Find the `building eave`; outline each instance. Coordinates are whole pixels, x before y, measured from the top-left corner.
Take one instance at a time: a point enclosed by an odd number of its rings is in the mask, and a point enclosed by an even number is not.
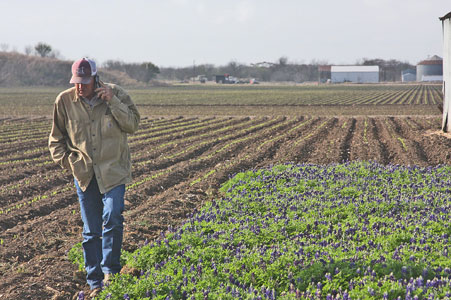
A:
[[[440,20],[443,21],[447,19],[451,18],[451,12],[449,12],[449,13],[442,17],[439,17]]]

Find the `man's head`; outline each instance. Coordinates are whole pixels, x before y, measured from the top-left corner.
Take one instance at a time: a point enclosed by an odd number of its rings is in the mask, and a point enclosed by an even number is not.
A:
[[[72,66],[72,76],[70,82],[71,83],[75,84],[78,95],[89,99],[93,97],[95,93],[95,89],[94,78],[97,74],[96,65],[94,61],[86,58],[82,58],[74,62]]]
[[[73,83],[88,84],[90,83],[92,77],[96,75],[97,73],[96,65],[94,61],[86,58],[82,58],[74,62],[72,66],[72,77],[69,83]]]

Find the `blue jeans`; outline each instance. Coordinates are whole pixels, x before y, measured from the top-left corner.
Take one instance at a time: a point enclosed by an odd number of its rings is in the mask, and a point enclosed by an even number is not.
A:
[[[105,273],[119,273],[121,269],[120,259],[123,235],[123,223],[124,219],[122,215],[124,208],[124,203],[125,185],[120,185],[103,194],[100,193],[95,177],[94,177],[85,192],[82,191],[76,179],[75,184],[79,200],[83,224],[83,242],[82,242],[85,264],[85,268],[87,272],[87,282],[92,289],[101,287]]]

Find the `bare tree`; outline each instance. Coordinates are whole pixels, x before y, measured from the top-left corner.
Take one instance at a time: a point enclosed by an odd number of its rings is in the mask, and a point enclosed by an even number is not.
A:
[[[386,60],[378,58],[372,59],[362,58],[362,65],[378,65],[380,69],[379,71],[380,75],[380,81],[401,81],[401,71],[408,69],[413,69],[416,67],[409,63],[400,61],[394,59]]]
[[[60,58],[62,57],[59,50],[52,50],[48,56],[48,57],[53,58],[61,59]]]
[[[25,55],[29,56],[30,55],[33,53],[33,47],[30,45],[26,46],[25,45],[24,51]]]
[[[242,76],[243,78],[243,73],[242,73],[244,65],[234,60],[231,60],[226,66],[220,69],[223,69],[224,73],[227,73],[235,77],[241,78]]]
[[[288,64],[288,57],[284,56],[283,56],[278,59],[278,63],[279,67],[282,67],[280,68],[287,66]]]
[[[9,44],[5,43],[1,43],[0,45],[0,49],[4,52],[7,52],[9,48]]]
[[[37,54],[38,54],[42,57],[47,57],[52,52],[52,48],[50,45],[40,42],[34,47],[34,48]]]
[[[125,63],[121,61],[115,60],[108,60],[103,63],[103,67],[106,69],[112,70],[125,71],[125,66],[124,68]]]

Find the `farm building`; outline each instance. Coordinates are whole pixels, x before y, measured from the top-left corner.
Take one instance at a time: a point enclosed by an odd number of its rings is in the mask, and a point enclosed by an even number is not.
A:
[[[324,83],[329,82],[327,81],[331,79],[331,66],[329,65],[322,65],[318,66],[319,81],[320,83]]]
[[[412,69],[407,69],[402,71],[401,76],[402,82],[411,82],[416,81],[416,70]]]
[[[442,81],[443,71],[443,61],[441,57],[435,55],[422,61],[417,64],[417,70],[416,79],[418,82],[431,81]]]
[[[331,79],[332,83],[352,82],[357,83],[379,83],[379,66],[331,66]]]
[[[451,132],[451,90],[450,86],[451,80],[451,12],[446,15],[440,19],[443,24],[444,55],[443,62],[443,90],[444,98],[443,113],[442,130],[446,132]]]

